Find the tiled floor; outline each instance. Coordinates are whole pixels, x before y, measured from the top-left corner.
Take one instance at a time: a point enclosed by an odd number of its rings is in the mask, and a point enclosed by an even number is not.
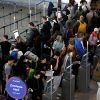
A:
[[[97,86],[96,82],[91,81],[90,83],[90,87],[88,92],[87,93],[83,93],[78,91],[75,93],[75,99],[73,100],[96,100]],[[60,100],[62,100],[61,98]]]
[[[76,92],[75,96],[75,100],[96,100],[97,86],[96,82],[91,81],[90,86],[90,88],[88,92],[86,93]]]

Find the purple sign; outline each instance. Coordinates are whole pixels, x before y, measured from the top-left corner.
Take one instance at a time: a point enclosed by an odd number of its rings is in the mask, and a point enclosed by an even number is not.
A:
[[[27,90],[26,85],[20,78],[16,77],[13,77],[9,79],[6,85],[6,90],[9,95],[10,96],[15,99],[20,99],[24,98],[24,97],[26,94]]]

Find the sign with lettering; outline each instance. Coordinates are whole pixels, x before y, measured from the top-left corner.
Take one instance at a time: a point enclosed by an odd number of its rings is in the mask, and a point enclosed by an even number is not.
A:
[[[10,97],[11,97],[17,100],[17,99],[21,99],[24,98],[25,94],[26,95],[27,90],[25,82],[23,82],[20,78],[16,77],[11,77],[13,78],[10,78],[6,84],[6,90]]]

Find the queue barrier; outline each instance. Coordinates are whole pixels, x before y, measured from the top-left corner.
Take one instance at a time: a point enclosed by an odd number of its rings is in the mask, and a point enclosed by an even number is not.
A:
[[[17,30],[18,28],[18,23],[21,22],[26,19],[29,18],[29,13],[27,16],[23,18],[9,24],[5,25],[1,27],[0,28],[1,29],[5,30],[4,31],[4,33],[5,35],[6,27],[10,26],[10,33],[11,31],[11,25],[17,24]],[[35,14],[31,14],[31,16],[34,16],[40,14],[41,16],[41,12],[39,12]]]
[[[68,66],[65,71],[63,76],[62,85],[62,90],[61,94],[62,94],[61,100],[74,100],[74,99],[75,91],[74,93],[75,89],[75,76],[71,73],[70,69],[71,71],[70,67],[71,68],[73,64],[72,64]]]
[[[77,82],[78,86],[78,89],[79,91],[85,93],[83,92],[88,92],[89,91],[90,81],[90,62],[89,64],[87,57],[88,59],[88,53],[83,56],[79,70]]]
[[[1,16],[0,15],[0,19],[8,16],[13,14],[18,13],[23,10],[21,9],[19,9],[19,10],[11,12],[11,13]]]

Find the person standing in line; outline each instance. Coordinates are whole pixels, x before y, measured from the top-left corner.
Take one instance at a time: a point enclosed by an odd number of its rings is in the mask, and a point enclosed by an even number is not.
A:
[[[51,27],[51,23],[48,21],[47,17],[43,16],[42,18],[43,24],[43,28],[42,26],[41,31],[42,41],[46,42],[50,39],[51,35],[50,31],[52,26]]]
[[[74,42],[75,48],[77,53],[80,58],[81,59],[86,52],[83,42],[84,38],[84,33],[79,33],[78,36],[78,38],[75,38]]]
[[[8,40],[8,35],[4,35],[3,37],[3,41],[0,42],[2,54],[2,58],[5,64],[5,62],[6,62],[9,55],[10,47],[11,49],[11,44]]]
[[[87,32],[87,24],[84,20],[84,16],[82,14],[79,19],[76,23],[74,27],[74,33],[82,33],[86,34]]]
[[[36,38],[36,37],[39,33],[38,29],[36,27],[33,22],[30,22],[29,24],[29,28],[26,35],[26,44],[29,49],[32,49],[34,46],[34,38]]]
[[[52,27],[50,22],[47,17],[43,16],[42,19],[43,25],[41,29],[41,53],[44,53],[45,51],[44,45],[47,43],[48,43],[49,39],[50,41],[51,35],[51,29]]]

